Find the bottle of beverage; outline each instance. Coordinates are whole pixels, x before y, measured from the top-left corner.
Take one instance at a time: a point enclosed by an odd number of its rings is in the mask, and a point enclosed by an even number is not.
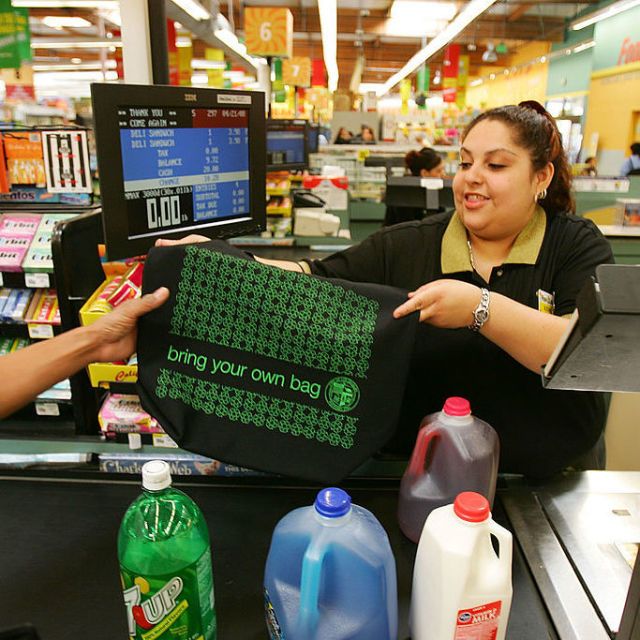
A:
[[[154,639],[159,640],[216,640],[216,624],[209,534],[203,514],[195,503],[184,493],[171,487],[171,477],[168,463],[160,460],[146,462],[142,470],[143,493],[128,507],[121,524],[118,539],[118,553],[130,640]]]
[[[471,640],[482,639],[504,640],[506,631],[512,596],[511,568],[512,554],[512,534],[492,520],[487,498],[473,492],[462,492],[453,503],[436,509],[427,518],[418,546],[414,568],[410,621],[413,640]],[[499,546],[497,554],[492,544],[492,535],[496,538]]]
[[[401,481],[398,509],[398,519],[401,530],[408,538],[417,543],[428,515],[434,509],[453,502],[456,496],[462,491],[474,491],[485,496],[492,506],[495,494],[500,448],[498,435],[490,425],[472,415],[468,400],[458,397],[451,397],[446,400],[442,411],[426,416],[422,422],[408,466]]]
[[[274,531],[266,564],[264,586],[266,622],[271,640],[397,640],[397,590],[395,562],[386,532],[370,511],[351,503],[350,495],[338,488],[327,488],[319,491],[314,505],[296,509],[281,519]]]

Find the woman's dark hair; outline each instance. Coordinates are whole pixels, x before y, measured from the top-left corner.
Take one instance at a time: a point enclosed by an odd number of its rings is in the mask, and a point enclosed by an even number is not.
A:
[[[631,144],[630,149],[633,155],[640,155],[640,142],[635,142]]]
[[[443,161],[442,157],[432,149],[428,147],[424,147],[418,151],[412,150],[405,155],[405,164],[413,176],[419,176],[422,169],[430,171],[440,165]]]
[[[477,116],[467,127],[463,134],[462,141],[477,124],[484,120],[495,120],[503,123],[511,129],[516,143],[529,151],[532,164],[535,171],[542,170],[550,161],[554,167],[554,174],[546,195],[539,202],[548,213],[563,212],[575,213],[575,204],[571,191],[571,172],[566,155],[562,146],[561,135],[553,118],[542,105],[535,101],[525,101],[515,105],[510,105],[491,109]]]

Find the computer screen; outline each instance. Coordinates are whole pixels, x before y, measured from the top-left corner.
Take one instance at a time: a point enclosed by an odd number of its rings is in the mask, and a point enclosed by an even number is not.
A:
[[[91,84],[106,251],[110,260],[146,253],[159,237],[176,238],[195,233],[218,238],[254,233],[265,227],[265,136],[264,93],[151,85]]]
[[[308,167],[308,121],[302,120],[269,119],[267,123],[266,145],[267,161],[267,171],[288,170],[300,170]]]

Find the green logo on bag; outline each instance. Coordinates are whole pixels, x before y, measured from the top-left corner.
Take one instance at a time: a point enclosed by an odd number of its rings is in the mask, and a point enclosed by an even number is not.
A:
[[[325,399],[329,406],[336,411],[343,412],[348,412],[354,409],[358,404],[360,397],[360,391],[358,386],[352,379],[345,377],[336,377],[329,381],[325,388]]]

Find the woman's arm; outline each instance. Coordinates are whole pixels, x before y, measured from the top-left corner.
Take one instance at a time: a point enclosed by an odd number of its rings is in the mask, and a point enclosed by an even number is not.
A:
[[[125,303],[93,324],[66,332],[54,338],[40,342],[0,358],[0,418],[12,413],[57,382],[70,376],[91,362],[122,360],[128,358],[135,350],[138,318],[163,304],[170,293],[166,288],[161,288],[153,293]]]
[[[489,317],[479,332],[493,342],[521,364],[535,373],[539,373],[541,368],[547,361],[569,322],[568,319],[540,312],[500,294],[490,292]],[[424,285],[409,295],[410,299],[394,311],[394,317],[398,318],[420,309],[420,321],[442,328],[459,328],[468,327],[473,322],[473,312],[479,304],[481,296],[480,288],[468,283],[454,280],[442,279]]]

